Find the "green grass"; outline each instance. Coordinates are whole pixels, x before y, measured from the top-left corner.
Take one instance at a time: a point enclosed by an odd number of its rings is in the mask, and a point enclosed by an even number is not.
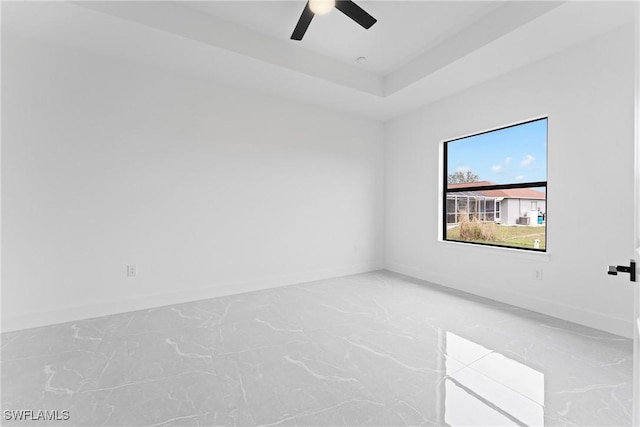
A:
[[[496,239],[492,241],[482,240],[472,240],[472,242],[504,246],[533,249],[534,247],[534,240],[539,239],[540,243],[539,249],[544,250],[546,247],[546,226],[515,226],[497,225],[497,234]],[[455,227],[447,231],[447,240],[453,240],[464,241],[459,234],[459,227]]]

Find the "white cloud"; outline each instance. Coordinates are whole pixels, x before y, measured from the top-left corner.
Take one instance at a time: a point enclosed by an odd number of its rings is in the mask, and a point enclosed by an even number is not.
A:
[[[495,173],[501,173],[502,171],[502,166],[498,165],[495,165],[491,167],[491,170]]]
[[[455,170],[458,172],[466,172],[471,171],[471,167],[467,166],[457,166],[459,167]]]
[[[520,181],[524,179],[524,176],[523,175],[519,175],[515,177],[516,182],[517,181]]]
[[[505,162],[506,165],[509,166],[512,160],[512,158],[510,157],[506,157]]]
[[[520,162],[520,166],[524,168],[525,167],[530,165],[535,159],[532,155],[528,154],[527,154],[524,159]]]

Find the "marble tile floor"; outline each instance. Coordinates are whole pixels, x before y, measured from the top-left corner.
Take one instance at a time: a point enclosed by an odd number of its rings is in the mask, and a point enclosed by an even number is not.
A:
[[[1,336],[2,425],[171,426],[236,425],[286,426],[291,425],[355,426],[450,425],[580,425],[622,426],[631,424],[632,392],[632,344],[631,340],[385,271],[356,275],[7,333]],[[21,410],[33,410],[33,417],[69,412],[67,421],[17,421],[11,418]]]

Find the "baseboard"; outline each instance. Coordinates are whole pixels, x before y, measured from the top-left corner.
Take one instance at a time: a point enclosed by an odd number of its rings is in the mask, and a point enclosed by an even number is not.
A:
[[[395,262],[387,262],[385,269],[429,282],[469,293],[529,310],[617,335],[628,338],[633,338],[633,332],[634,326],[632,321],[608,316],[578,307],[514,292],[510,290],[501,289],[497,290],[477,283],[440,275],[421,269]]]
[[[384,264],[381,260],[328,269],[304,272],[267,278],[258,278],[230,283],[220,283],[210,286],[169,293],[148,295],[140,297],[102,302],[78,306],[64,307],[44,312],[34,312],[20,315],[3,317],[1,325],[2,332],[7,332],[115,314],[146,309],[168,305],[243,293],[320,280],[384,269]]]
[[[501,288],[499,293],[489,287],[454,279],[448,276],[440,276],[424,270],[394,262],[376,261],[331,269],[304,272],[283,276],[249,280],[231,283],[220,283],[206,287],[185,290],[178,292],[149,295],[121,300],[116,300],[78,306],[66,307],[44,312],[35,312],[14,316],[2,317],[1,332],[6,332],[133,311],[174,304],[268,289],[383,269],[402,274],[443,286],[459,290],[551,316],[632,339],[634,326],[632,321],[607,316],[573,306],[517,293]]]

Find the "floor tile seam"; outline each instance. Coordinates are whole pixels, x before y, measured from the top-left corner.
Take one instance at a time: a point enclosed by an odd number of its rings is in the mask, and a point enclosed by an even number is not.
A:
[[[287,349],[289,344],[298,343],[317,345],[322,346],[323,342],[310,337],[305,333],[309,332],[326,331],[331,338],[337,340],[342,340],[359,335],[355,333],[345,334],[334,333],[329,331],[327,327],[320,327],[307,330],[303,330],[302,333],[309,340],[290,339],[292,340],[284,340],[280,342],[275,342],[271,344],[263,346],[259,346],[237,351],[226,351],[219,353],[213,355],[218,356],[232,356],[240,354],[247,353],[258,350],[281,347],[279,348]],[[403,355],[392,351],[388,353],[394,356],[401,356]],[[344,323],[334,325],[340,325],[346,323],[354,323],[352,322],[342,322]],[[370,341],[366,341],[367,344],[371,344]]]
[[[516,390],[509,386],[494,378],[479,371],[472,366],[472,365],[487,356],[483,356],[483,357],[465,366],[463,369],[470,369],[474,372],[510,390],[517,394],[538,405],[544,408],[544,403],[540,403]],[[546,388],[545,391],[546,394]],[[495,353],[498,354],[500,353]]]
[[[470,365],[471,365],[493,353],[494,353],[494,351],[490,351],[490,352],[470,362],[466,363],[463,362],[457,359],[452,357],[452,359],[459,363],[461,366],[455,369],[451,372],[450,373],[446,372],[445,373],[441,379],[446,379],[446,377],[450,377],[455,374],[470,367]],[[443,354],[446,359],[447,354],[443,352]],[[476,370],[473,371],[477,372]]]
[[[270,344],[270,345],[254,347],[243,350],[235,351],[226,351],[221,353],[215,354],[214,353],[214,357],[226,357],[239,355],[244,353],[248,353],[253,351],[267,349],[276,348],[278,347],[285,348],[283,344]]]
[[[415,412],[423,420],[422,423],[416,425],[422,426],[426,423],[432,423],[428,425],[436,425],[434,420],[427,417],[421,412],[415,406],[410,404],[407,400],[395,395],[393,397],[394,401],[391,404],[391,408],[394,408],[398,406],[403,404],[411,410]],[[413,424],[408,423],[401,417],[405,421],[405,425],[409,426]],[[415,398],[415,395],[412,395],[411,398]]]
[[[575,387],[571,389],[567,390],[547,390],[547,393],[552,394],[568,394],[583,393],[598,390],[617,389],[623,386],[632,386],[632,381],[627,382],[620,382],[615,384],[602,382],[598,383],[592,383],[584,387]]]
[[[301,355],[299,361],[305,364],[313,365],[313,368],[319,368],[319,370],[326,369],[332,370],[332,372],[328,374],[319,374],[322,376],[331,377],[335,380],[342,381],[339,377],[344,378],[340,375],[352,375],[346,378],[352,378],[360,386],[362,391],[364,391],[372,397],[375,395],[365,383],[371,377],[363,376],[358,376],[362,373],[357,368],[349,367],[342,367],[338,364],[334,364],[321,358],[317,359],[312,359],[302,356]]]
[[[456,386],[463,389],[467,393],[471,395],[478,400],[483,404],[488,407],[505,417],[509,419],[514,423],[518,425],[526,426],[527,424],[520,420],[510,411],[506,409],[501,405],[500,405],[493,400],[486,397],[482,394],[476,390],[475,390],[455,377],[449,377],[450,381]],[[544,406],[536,403],[531,401],[538,406],[540,406],[544,415]]]
[[[231,356],[258,350],[278,347],[285,348],[290,344],[295,343],[303,343],[318,344],[318,342],[310,337],[308,340],[298,339],[290,339],[278,341],[271,344],[247,348],[242,350],[232,351],[225,350],[220,352],[218,350],[226,345],[222,344],[215,345],[210,348],[197,343],[198,342],[180,340],[181,343],[193,344],[207,350],[212,351],[210,356],[214,357]],[[306,336],[306,331],[295,332],[300,333]],[[322,328],[318,328],[312,331],[324,329]],[[290,338],[294,338],[291,335]]]
[[[619,370],[614,367],[620,367],[620,371],[622,374],[623,367],[625,364],[625,362],[628,362],[630,368],[633,369],[633,353],[631,352],[628,357],[625,357],[615,361],[611,362],[602,363],[598,363],[599,361],[594,359],[578,357],[571,355],[571,359],[581,363],[587,364],[591,368],[598,368],[613,369],[617,372]]]
[[[491,355],[492,354],[496,354],[500,355],[502,354],[492,350],[485,349],[487,348],[484,349],[488,352],[484,354],[465,364],[465,366],[469,366]]]
[[[463,365],[455,369],[454,369],[450,372],[446,372],[446,368],[442,378],[437,382],[441,382],[440,381],[456,374],[467,368],[469,366],[463,364]]]
[[[500,354],[493,351],[490,351],[490,352],[473,360],[473,361],[466,363],[463,362],[457,359],[452,357],[452,359],[463,365],[458,368],[454,370],[450,373],[446,373],[445,377],[449,377],[468,368],[473,364],[486,357],[493,353]],[[474,369],[473,369],[474,372],[481,373]]]
[[[290,415],[270,423],[258,424],[259,426],[264,427],[269,427],[281,425],[288,421],[297,419],[303,417],[313,416],[329,411],[340,408],[343,406],[353,404],[363,404],[361,403],[385,407],[385,404],[373,400],[352,398],[353,399],[348,399],[334,405],[317,409],[316,410],[310,409],[304,410],[296,414]]]
[[[277,319],[283,321],[286,325],[299,328],[301,330],[297,331],[292,329],[290,332],[312,332],[320,330],[326,329],[330,326],[337,326],[348,323],[358,323],[358,320],[347,320],[336,322],[332,322],[327,325],[320,326],[314,327],[305,327],[304,323],[295,323],[288,319]],[[253,323],[257,322],[260,323],[257,317],[253,317],[255,318],[250,318],[206,326],[203,326],[203,329],[214,329],[219,328],[223,326],[228,326],[242,324]],[[288,332],[287,330],[282,332]]]
[[[81,349],[70,350],[61,352],[51,353],[44,353],[36,355],[23,357],[19,358],[9,359],[0,359],[0,366],[3,363],[15,362],[31,360],[48,357],[52,357],[75,353],[87,353],[98,356],[104,356],[104,354],[96,351]]]
[[[357,343],[352,342],[354,337],[360,338],[355,334],[350,334],[346,336],[340,336],[338,338],[348,342],[352,345],[357,344],[364,346],[379,353],[385,351],[384,353],[380,353],[398,360],[405,359],[410,359],[412,362],[417,360],[421,361],[425,358],[419,356],[409,355],[405,353],[399,353],[392,348],[386,347],[379,344],[371,340],[367,339],[358,339]],[[434,371],[438,369],[424,368],[430,371]]]
[[[219,327],[226,324],[234,324],[243,322],[245,321],[239,320],[238,321],[218,324],[198,324],[186,325],[174,328],[165,328],[161,329],[147,330],[140,332],[125,334],[123,334],[117,331],[111,332],[103,332],[102,341],[106,338],[128,337],[168,331],[176,331],[184,329],[193,328],[215,329],[215,327]],[[416,313],[408,313],[398,316],[391,316],[386,319],[399,320],[406,318]],[[74,324],[82,326],[81,322],[93,321],[96,319],[103,319],[109,317],[109,315],[106,316],[81,320],[74,323]],[[357,320],[348,320],[346,321],[337,323],[335,324],[352,323],[357,322]],[[307,329],[309,331],[313,331],[323,329],[323,327],[320,327]],[[168,307],[172,307],[179,304],[165,306]],[[90,324],[85,326],[94,328]],[[137,311],[132,311],[131,315]],[[291,286],[297,286],[296,284]]]
[[[83,319],[73,322],[73,324],[77,324],[85,322],[92,322],[110,317],[111,315],[107,315],[105,316]],[[119,334],[117,331],[113,332],[103,332],[104,337],[131,335],[137,335],[135,334]],[[160,307],[154,307],[154,309],[175,307],[185,304],[183,303],[178,303]],[[193,303],[211,300],[221,300],[225,297],[218,297],[216,298],[209,298],[195,301]],[[133,314],[141,310],[136,310],[123,314],[132,316]],[[305,283],[300,284],[294,284],[289,286],[296,287],[298,286],[303,287]],[[450,292],[444,292],[448,295],[451,295],[459,298],[461,297]],[[85,325],[88,327],[101,331],[101,330],[91,325]],[[406,314],[399,317],[400,318],[406,318],[412,314]],[[195,326],[204,326],[202,325],[185,325],[183,328]],[[208,312],[207,310],[202,309],[200,310],[209,314],[213,314],[213,312]],[[54,325],[45,325],[39,328],[43,328]],[[166,330],[177,329],[181,329],[179,328],[166,328]],[[361,282],[355,281],[355,283],[361,284]],[[418,284],[418,286],[423,286],[423,284]],[[445,291],[449,289],[444,288]],[[121,313],[117,315],[123,315]],[[66,323],[72,323],[71,321]],[[155,331],[161,331],[160,329]],[[466,300],[464,297],[461,298]]]
[[[551,342],[549,346],[561,354],[569,357],[573,360],[576,360],[591,365],[595,364],[597,368],[599,360],[597,359],[587,357],[577,358],[575,356],[575,349],[571,349],[557,343]],[[603,366],[613,366],[624,363],[624,359],[620,361],[615,363],[610,363],[607,365],[600,365]],[[631,362],[633,360],[633,349],[631,348],[629,353]],[[611,350],[608,347],[607,350]]]
[[[139,332],[124,334],[114,334],[109,336],[109,338],[127,338],[164,332],[179,331],[190,329],[202,329],[209,330],[207,329],[215,330],[214,325],[187,325],[183,326],[171,328],[152,329]]]
[[[230,354],[237,354],[266,348],[279,347],[286,348],[289,344],[296,343],[306,343],[316,345],[321,345],[322,343],[308,335],[323,330],[328,331],[328,326],[321,327],[306,329],[303,328],[295,331],[277,331],[285,336],[280,337],[269,344],[236,351],[228,351],[226,350],[217,354],[221,355]],[[224,348],[225,346],[223,341],[219,346]],[[212,350],[216,351],[216,345]],[[343,322],[337,326],[344,324]]]
[[[317,345],[317,346],[321,346],[322,342],[309,337],[304,333],[308,331],[303,331],[302,334],[309,339],[308,340],[292,339],[288,340],[284,340],[280,342],[275,342],[271,344],[260,346],[248,348],[242,350],[234,351],[226,351],[219,353],[213,355],[218,356],[232,356],[240,354],[247,353],[258,350],[276,348],[280,348],[288,350],[288,345],[297,343]],[[343,338],[342,336],[328,332],[327,333],[333,338],[339,339]],[[326,330],[326,328],[317,328],[309,331],[308,332],[313,332],[321,330]]]
[[[366,310],[361,312],[351,311],[342,310],[341,308],[335,307],[325,303],[320,303],[319,306],[327,307],[344,314],[351,315],[355,317],[364,318],[368,318],[379,319],[379,309],[373,306],[363,306],[352,302],[347,300],[342,300],[351,306],[357,309]],[[366,311],[371,309],[374,311]]]
[[[307,327],[303,324],[295,324],[291,322],[287,322],[288,326],[289,325],[301,328],[299,333],[307,334],[308,333],[321,331],[323,330],[328,331],[330,327],[336,327],[341,326],[347,324],[358,324],[362,323],[358,320],[343,320],[345,321],[334,322],[321,326]]]
[[[382,352],[379,346],[370,347],[369,341],[364,344],[359,342],[355,342],[345,337],[341,337],[342,340],[354,347],[359,348],[368,353],[372,353],[376,356],[389,360],[398,365],[410,371],[416,371],[422,374],[438,373],[438,369],[436,368],[423,367],[410,365],[407,361],[403,360],[402,355],[392,352]],[[415,357],[411,357],[411,362],[415,361]],[[381,349],[386,351],[386,348]]]
[[[80,390],[73,393],[73,395],[97,393],[111,391],[132,386],[149,384],[162,381],[175,379],[182,376],[194,374],[199,374],[212,375],[218,378],[218,374],[214,371],[201,370],[193,370],[181,372],[162,377],[145,379],[143,380],[114,385],[114,386],[99,388],[88,388],[84,390]]]
[[[398,321],[406,319],[416,314],[415,311],[411,313],[407,313],[395,315],[393,312],[391,316],[387,316],[380,318],[372,314],[367,313],[367,319],[363,317],[352,319],[348,319],[343,321],[333,322],[328,325],[307,328],[304,324],[295,324],[291,322],[287,321],[287,324],[292,325],[301,328],[303,332],[312,332],[320,330],[325,330],[331,326],[337,326],[347,324],[366,325],[366,323],[362,320],[376,320],[380,322],[378,324],[382,323],[386,323],[391,324]],[[233,323],[239,323],[238,321]]]
[[[204,413],[199,413],[191,415],[180,416],[176,417],[150,425],[149,427],[160,427],[168,424],[175,421],[195,418],[198,417],[203,417],[212,414],[212,411],[208,411]]]
[[[16,334],[16,336],[27,335],[27,337],[34,338],[43,332],[52,332],[45,329],[53,329],[55,333],[58,330],[70,330],[72,325],[81,325],[88,322],[91,323],[100,321],[114,316],[129,315],[141,310],[135,310],[129,312],[121,313],[107,314],[102,316],[85,318],[74,319],[67,321],[20,329],[0,333],[0,341],[2,335]],[[108,334],[107,328],[103,329],[90,325],[86,328],[94,329],[104,335]]]

